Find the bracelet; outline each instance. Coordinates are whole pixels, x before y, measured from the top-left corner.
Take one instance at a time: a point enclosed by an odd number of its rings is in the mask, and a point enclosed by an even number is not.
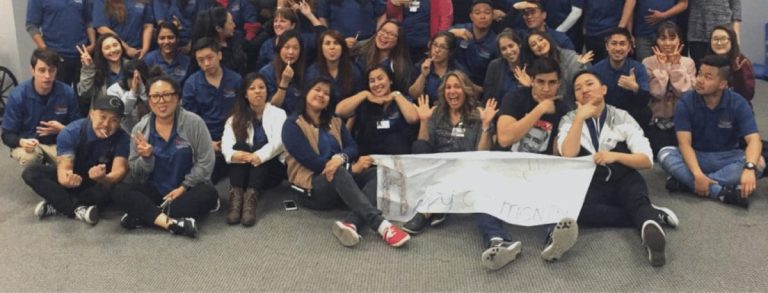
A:
[[[486,133],[490,132],[491,128],[489,127],[487,128],[483,127],[482,130],[482,132]]]

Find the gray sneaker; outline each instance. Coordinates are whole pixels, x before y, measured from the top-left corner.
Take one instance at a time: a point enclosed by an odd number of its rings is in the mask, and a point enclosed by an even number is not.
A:
[[[564,218],[559,221],[550,233],[547,240],[547,244],[540,254],[542,258],[547,261],[556,261],[575,244],[578,237],[578,228],[577,221],[571,218]]]
[[[91,206],[80,206],[76,208],[74,212],[75,214],[75,218],[89,224],[94,225],[99,222],[98,208],[95,204]]]
[[[482,254],[481,262],[484,267],[490,270],[498,270],[515,260],[520,255],[522,248],[522,244],[520,241],[512,242],[506,242],[501,238],[495,237],[491,239],[491,243],[487,249]]]
[[[658,211],[658,218],[659,218],[658,222],[665,225],[676,229],[679,225],[679,220],[677,216],[671,209],[653,204],[650,205]]]
[[[42,219],[48,216],[59,214],[59,212],[50,204],[47,201],[43,200],[37,204],[34,210],[34,215],[38,217],[40,219]]]
[[[644,222],[641,231],[642,242],[647,251],[649,260],[652,266],[657,267],[663,266],[666,261],[665,248],[666,242],[665,233],[656,221],[652,220],[648,220]]]

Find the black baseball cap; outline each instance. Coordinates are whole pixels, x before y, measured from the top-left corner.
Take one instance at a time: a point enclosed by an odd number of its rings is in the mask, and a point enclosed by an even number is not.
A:
[[[470,10],[474,8],[476,5],[481,4],[486,4],[490,6],[492,8],[494,8],[493,2],[490,0],[474,0],[471,5]]]
[[[111,95],[107,95],[105,96],[97,96],[91,105],[91,109],[98,110],[104,110],[111,111],[115,113],[120,117],[125,117],[125,107],[123,101],[119,97]]]

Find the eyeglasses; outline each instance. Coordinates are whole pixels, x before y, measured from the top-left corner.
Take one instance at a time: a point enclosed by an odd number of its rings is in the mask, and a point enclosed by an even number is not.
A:
[[[162,101],[163,102],[168,102],[170,101],[172,97],[176,96],[177,93],[173,92],[169,92],[171,93],[164,93],[148,95],[151,102],[158,103]]]
[[[399,37],[399,36],[396,32],[392,32],[382,29],[379,32],[383,34],[387,37],[391,38],[395,38],[395,39]]]
[[[712,41],[716,44],[727,44],[730,40],[730,39],[726,37],[724,38],[713,38]]]

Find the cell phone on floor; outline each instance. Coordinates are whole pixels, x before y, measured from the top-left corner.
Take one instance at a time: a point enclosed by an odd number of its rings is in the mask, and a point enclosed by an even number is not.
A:
[[[295,201],[293,200],[284,200],[283,203],[284,209],[287,211],[293,211],[298,210],[298,207]]]

